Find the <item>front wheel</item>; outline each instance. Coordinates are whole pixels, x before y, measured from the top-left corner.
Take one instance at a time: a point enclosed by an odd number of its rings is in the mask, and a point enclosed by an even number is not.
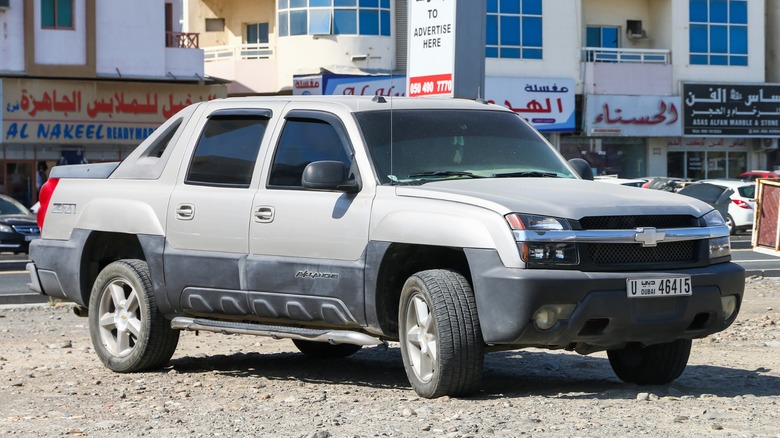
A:
[[[619,349],[607,351],[610,364],[616,375],[622,380],[629,383],[635,383],[641,385],[663,385],[671,382],[680,376],[686,367],[692,345],[692,341],[688,339],[679,339],[671,342],[647,346],[632,345]]]
[[[733,218],[731,215],[727,215],[726,220],[726,224],[729,230],[730,235],[736,235],[737,233],[737,229]]]
[[[400,345],[406,373],[413,388],[421,397],[430,398],[465,395],[476,390],[481,378],[484,356],[484,346],[473,291],[466,279],[456,272],[445,270],[430,270],[416,273],[407,280],[402,289],[399,312]]]
[[[175,351],[179,337],[179,331],[171,328],[170,323],[158,311],[147,264],[141,260],[119,260],[108,265],[101,271],[94,283],[89,304],[89,327],[93,345],[99,357],[106,367],[116,372],[137,372],[161,367],[169,361]]]

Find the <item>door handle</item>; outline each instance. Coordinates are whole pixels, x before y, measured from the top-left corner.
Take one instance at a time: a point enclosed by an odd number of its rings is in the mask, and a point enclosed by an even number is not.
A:
[[[182,204],[177,207],[176,211],[176,215],[177,219],[186,221],[191,220],[194,218],[195,209],[194,205],[190,204]]]
[[[259,206],[255,208],[253,214],[255,222],[262,223],[269,223],[273,221],[274,217],[275,211],[274,207],[268,206]]]

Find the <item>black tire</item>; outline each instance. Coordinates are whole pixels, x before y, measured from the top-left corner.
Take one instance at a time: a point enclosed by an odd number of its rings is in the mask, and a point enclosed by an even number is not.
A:
[[[404,367],[410,383],[419,396],[429,398],[466,395],[476,390],[481,380],[484,358],[484,346],[473,291],[466,279],[458,273],[446,270],[430,270],[416,273],[407,279],[401,292],[399,314],[399,334]]]
[[[108,265],[101,271],[94,283],[89,304],[89,325],[92,342],[97,354],[106,367],[116,372],[127,373],[136,372],[159,368],[168,363],[178,345],[179,331],[171,328],[170,323],[158,310],[147,264],[141,260],[119,260]]]
[[[726,224],[729,230],[730,235],[736,235],[737,233],[737,229],[733,218],[731,215],[727,215],[726,220]]]
[[[682,374],[687,364],[692,346],[692,341],[687,339],[680,339],[672,342],[653,345],[645,347],[638,345],[631,345],[621,349],[607,351],[610,364],[616,375],[625,382],[643,385],[663,385],[672,382]]]
[[[293,339],[293,342],[296,347],[300,351],[309,357],[326,359],[331,358],[342,358],[350,356],[359,351],[362,347],[361,345],[349,344],[331,344],[324,342],[318,342],[303,340]]]

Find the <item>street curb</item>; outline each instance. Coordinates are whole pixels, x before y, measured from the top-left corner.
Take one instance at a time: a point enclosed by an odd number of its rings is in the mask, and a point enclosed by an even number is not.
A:
[[[25,293],[27,294],[5,295],[0,295],[0,305],[7,305],[11,304],[15,305],[20,304],[36,304],[47,303],[50,301],[50,297],[41,294],[33,293]]]
[[[4,272],[11,271],[26,271],[26,264],[30,262],[29,260],[8,260],[6,261],[0,261],[0,271]]]
[[[752,277],[759,277],[776,278],[780,277],[780,270],[745,270],[745,278]]]

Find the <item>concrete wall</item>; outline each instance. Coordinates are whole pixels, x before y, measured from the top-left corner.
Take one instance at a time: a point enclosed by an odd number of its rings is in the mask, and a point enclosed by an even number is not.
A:
[[[23,0],[11,0],[9,9],[5,10],[0,10],[0,73],[21,73],[25,70],[24,57]]]
[[[135,0],[131,2],[96,1],[96,68],[98,76],[147,77],[166,77],[165,27],[164,0]]]

